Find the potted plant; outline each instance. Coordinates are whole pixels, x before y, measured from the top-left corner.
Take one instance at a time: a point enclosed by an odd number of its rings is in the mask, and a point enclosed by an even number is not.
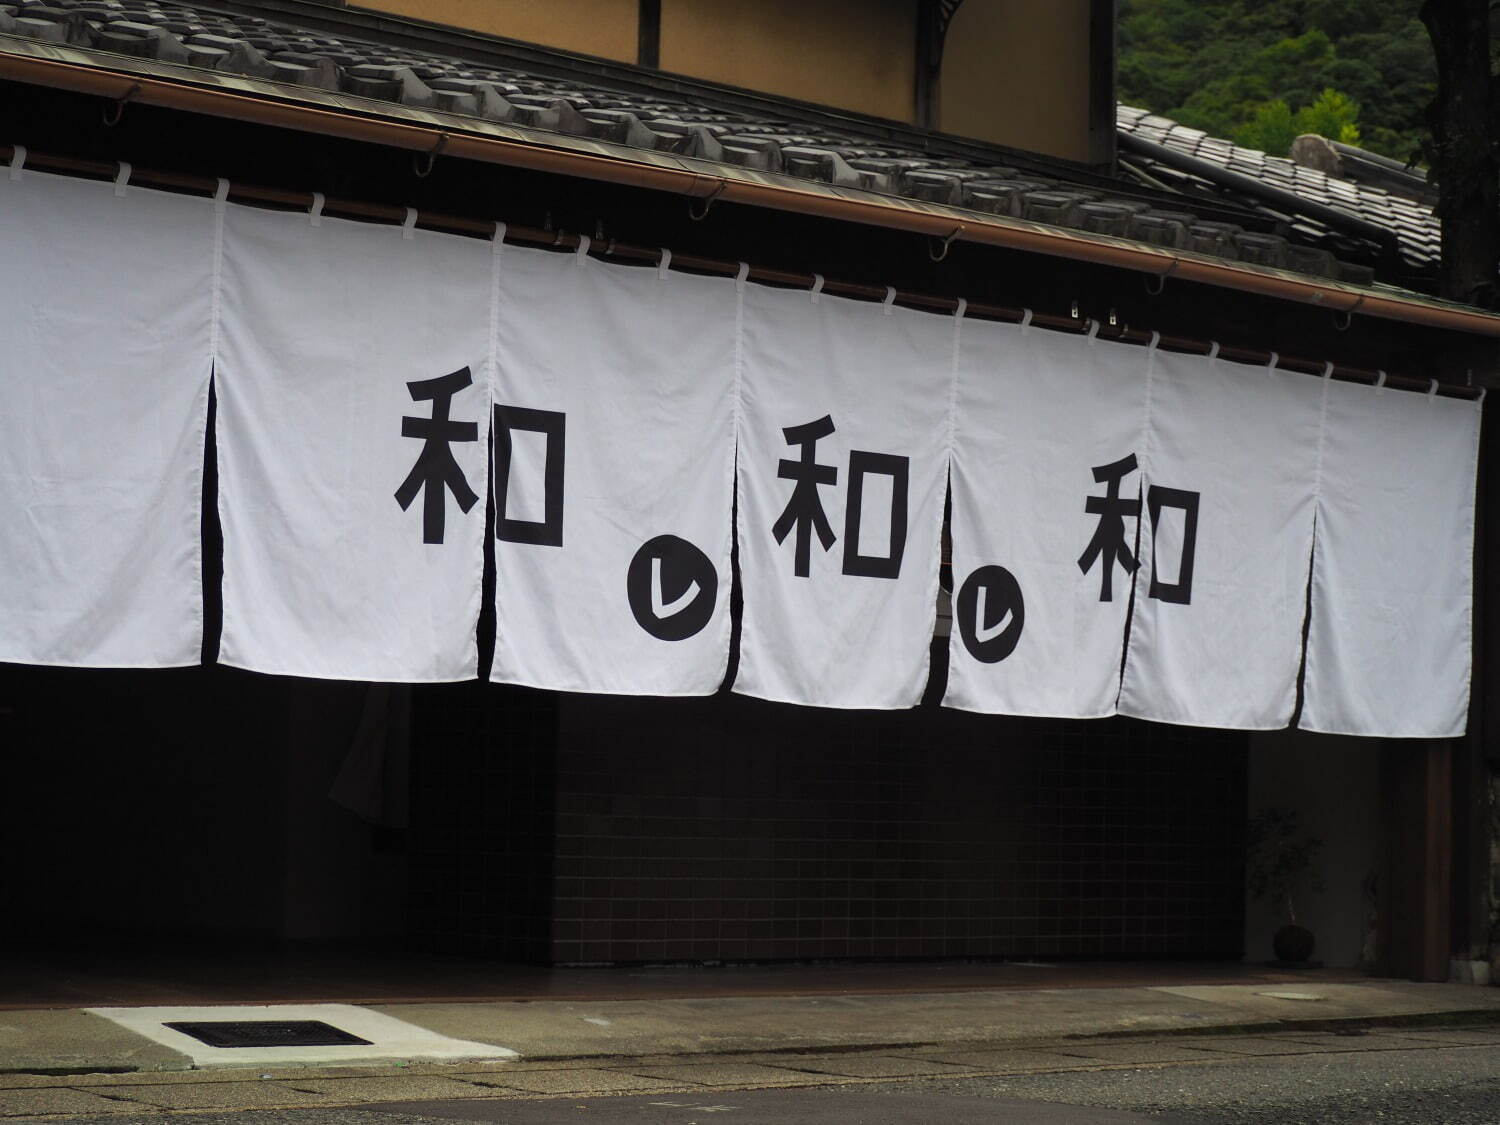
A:
[[[1321,892],[1323,884],[1314,864],[1322,846],[1322,839],[1302,832],[1298,813],[1290,808],[1273,808],[1262,809],[1250,819],[1247,834],[1247,886],[1254,900],[1268,900],[1286,911],[1287,922],[1274,934],[1273,947],[1278,961],[1290,965],[1307,964],[1315,947],[1315,936],[1297,921],[1296,897],[1304,891]]]

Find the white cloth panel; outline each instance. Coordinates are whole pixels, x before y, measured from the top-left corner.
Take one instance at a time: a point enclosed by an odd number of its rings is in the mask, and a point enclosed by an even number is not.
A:
[[[578,255],[506,248],[501,264],[494,422],[497,639],[492,679],[558,690],[661,695],[711,695],[722,683],[728,659],[738,290],[734,280],[613,265]]]
[[[0,660],[52,665],[161,668],[199,663],[202,640],[201,555],[201,490],[209,377],[217,225],[214,201],[25,171],[14,179],[0,170],[0,427],[0,649]]]
[[[307,215],[230,207],[226,216],[217,428],[224,549],[224,623],[220,661],[257,671],[324,678],[406,682],[451,681],[476,675],[475,631],[481,596],[493,248],[487,241],[325,218],[315,226]]]
[[[744,602],[736,692],[772,700],[844,708],[893,708],[915,706],[923,693],[935,620],[942,511],[949,450],[956,318],[822,296],[816,303],[808,292],[749,286],[745,298],[738,482],[740,560]]]
[[[1278,729],[1287,726],[1294,708],[1312,541],[1314,493],[1324,385],[1317,377],[1221,360],[1157,352],[1151,379],[1140,532],[1140,559],[1119,711],[1129,716],[1166,722],[1236,729]]]
[[[1334,381],[1329,387],[1317,515],[1303,709],[1298,725],[1304,729],[1341,734],[1431,738],[1459,736],[1465,732],[1470,689],[1474,511],[1480,413],[1479,403]]]
[[[1055,332],[975,320],[963,326],[953,458],[951,519],[954,607],[946,706],[981,712],[1054,717],[1100,717],[1116,713],[1134,557],[1150,351],[1143,347],[1105,343]],[[1117,500],[1093,505],[1108,510],[1090,514],[1088,499],[1110,491],[1100,474],[1112,480]]]

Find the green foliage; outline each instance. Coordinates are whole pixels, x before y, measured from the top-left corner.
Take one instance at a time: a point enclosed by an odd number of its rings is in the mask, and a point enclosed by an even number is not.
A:
[[[1119,100],[1159,112],[1193,127],[1282,155],[1290,144],[1287,128],[1346,140],[1357,131],[1358,143],[1403,161],[1418,152],[1424,129],[1423,110],[1435,92],[1435,69],[1428,35],[1416,16],[1421,0],[1121,0],[1118,69]]]
[[[1247,852],[1246,869],[1247,887],[1255,900],[1268,899],[1285,906],[1291,923],[1297,924],[1294,896],[1304,888],[1312,892],[1322,892],[1323,884],[1314,864],[1322,847],[1322,839],[1302,833],[1299,815],[1294,810],[1273,807],[1264,809],[1251,818],[1247,831],[1246,844]]]
[[[1278,99],[1255,106],[1249,121],[1229,131],[1229,136],[1235,143],[1284,157],[1297,136],[1305,134],[1317,134],[1349,144],[1358,144],[1361,133],[1356,123],[1359,108],[1351,99],[1333,89],[1325,89],[1312,104],[1301,108],[1294,114],[1284,100]]]

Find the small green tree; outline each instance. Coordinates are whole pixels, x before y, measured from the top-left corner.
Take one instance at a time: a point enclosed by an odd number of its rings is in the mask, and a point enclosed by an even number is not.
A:
[[[1247,831],[1247,887],[1255,900],[1267,899],[1284,906],[1291,924],[1297,925],[1295,897],[1303,888],[1314,893],[1323,891],[1322,880],[1314,865],[1322,846],[1322,839],[1302,833],[1299,815],[1293,809],[1265,808],[1250,819]]]
[[[1361,135],[1357,123],[1360,107],[1351,99],[1333,88],[1325,88],[1314,101],[1297,112],[1294,121],[1298,134],[1317,134],[1333,140],[1352,145],[1358,143]]]
[[[1292,111],[1284,100],[1278,99],[1256,105],[1249,121],[1231,131],[1231,139],[1237,144],[1273,155],[1284,156],[1289,152],[1291,144],[1299,134]]]
[[[1294,114],[1285,100],[1277,99],[1255,105],[1248,121],[1231,131],[1231,139],[1238,144],[1263,151],[1271,155],[1286,156],[1296,136],[1312,133],[1348,144],[1358,144],[1360,134],[1357,124],[1358,106],[1351,98],[1328,87],[1311,104],[1300,108]]]

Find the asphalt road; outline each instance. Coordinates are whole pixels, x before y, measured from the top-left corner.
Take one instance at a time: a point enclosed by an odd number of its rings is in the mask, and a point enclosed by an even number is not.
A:
[[[792,1090],[710,1091],[695,1094],[410,1103],[358,1108],[171,1114],[172,1125],[548,1125],[585,1121],[651,1125],[906,1125],[912,1123],[951,1125],[1273,1125],[1495,1125],[1500,1122],[1500,1046],[1456,1046],[1298,1054],[1199,1064],[1011,1076],[886,1082]],[[124,1125],[126,1118],[116,1116],[67,1118],[79,1125]],[[9,1118],[5,1125],[42,1125],[41,1121]]]

